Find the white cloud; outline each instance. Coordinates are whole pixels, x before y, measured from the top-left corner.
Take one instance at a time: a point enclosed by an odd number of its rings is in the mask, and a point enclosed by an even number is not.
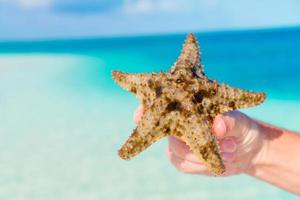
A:
[[[53,1],[54,0],[0,0],[0,6],[9,6],[18,7],[22,9],[29,10],[27,9],[42,8],[48,8],[52,5]]]
[[[48,7],[51,6],[52,2],[52,0],[19,0],[16,2],[20,5],[19,6],[25,9],[42,8]]]
[[[125,0],[123,5],[123,9],[126,13],[135,14],[146,14],[158,12],[173,13],[194,12],[205,9],[209,9],[214,8],[217,4],[219,0],[188,0],[190,1],[182,0]]]
[[[129,1],[125,1],[124,6],[124,10],[129,13],[133,13],[131,12],[138,13],[145,13],[152,12],[155,8],[155,6],[151,0],[144,0],[136,1],[127,0]]]

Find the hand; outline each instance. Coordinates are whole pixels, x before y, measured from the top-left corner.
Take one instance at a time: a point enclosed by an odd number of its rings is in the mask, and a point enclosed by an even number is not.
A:
[[[261,128],[259,123],[238,111],[233,111],[216,117],[213,123],[212,130],[219,142],[220,150],[226,168],[226,172],[222,176],[228,176],[243,173],[248,173],[253,167],[257,161],[261,159],[264,154],[264,144],[266,141],[263,134],[261,132]],[[211,175],[207,169],[189,149],[189,147],[182,141],[174,136],[168,136],[169,144],[167,151],[167,156],[173,165],[180,171],[186,173],[209,175]],[[143,108],[141,105],[134,114],[134,119],[135,123],[138,123],[144,114]]]

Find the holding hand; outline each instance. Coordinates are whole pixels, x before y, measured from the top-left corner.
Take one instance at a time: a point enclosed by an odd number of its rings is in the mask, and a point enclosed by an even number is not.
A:
[[[214,120],[212,128],[215,135],[218,138],[221,154],[227,171],[222,176],[228,176],[243,173],[248,173],[256,163],[264,154],[264,144],[266,141],[263,134],[260,134],[260,126],[256,121],[237,111],[233,111],[225,114],[217,116]],[[173,165],[181,172],[188,173],[210,175],[207,169],[191,151],[187,145],[182,141],[174,136],[168,136],[169,144],[167,151],[167,156]],[[135,123],[139,122],[143,115],[143,109],[141,106],[135,111],[134,118]]]

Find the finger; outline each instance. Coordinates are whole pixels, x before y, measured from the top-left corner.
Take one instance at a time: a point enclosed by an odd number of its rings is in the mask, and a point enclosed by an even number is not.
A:
[[[183,141],[179,140],[175,137],[171,136],[168,137],[169,141],[169,150],[173,155],[182,160],[188,161],[189,163],[193,163],[197,165],[202,165],[204,166],[202,162],[198,159],[198,157],[193,154],[189,149],[189,148]],[[235,157],[237,148],[237,144],[235,139],[236,138],[228,136],[230,137],[226,137],[220,141],[220,143],[221,155],[225,162],[227,161],[228,162],[232,161]]]
[[[200,163],[195,162],[184,159],[178,156],[172,151],[170,147],[168,147],[166,152],[167,156],[176,169],[181,172],[195,174],[200,174],[210,176],[212,175],[208,170],[206,166]],[[229,153],[223,152],[225,153],[221,153],[221,155],[224,160],[225,164],[235,159],[235,153]],[[225,173],[220,176],[229,176],[227,175],[229,174]]]
[[[238,111],[233,111],[231,112],[225,113],[222,117],[225,123],[226,127],[226,136],[233,136],[237,138],[238,138],[248,131],[249,127],[250,129],[251,119],[242,113]]]
[[[223,115],[219,115],[215,117],[212,128],[213,132],[216,136],[217,138],[221,138],[225,136],[226,132],[227,131],[225,122],[222,116]]]
[[[170,136],[168,137],[170,150],[178,157],[185,160],[199,164],[201,164],[201,162],[197,156],[196,156],[191,152],[189,147],[182,141],[173,136]]]
[[[176,156],[168,147],[167,154],[167,155],[169,159],[176,169],[182,172],[187,173],[195,174],[210,175],[207,169],[204,165],[200,164],[193,163]]]
[[[137,125],[138,123],[141,119],[144,113],[143,107],[141,104],[136,110],[134,113],[134,117],[133,115],[134,121]]]
[[[187,161],[189,160],[185,160],[181,162],[181,171],[185,172],[183,173],[195,174],[199,174],[204,175],[211,176],[210,172],[208,171],[207,167],[201,164],[197,164],[193,162]]]
[[[181,167],[181,162],[183,162],[183,160],[173,155],[173,154],[169,147],[168,146],[166,153],[167,157],[175,168],[179,171],[182,171],[180,165]]]
[[[219,139],[228,136],[240,137],[242,134],[246,132],[250,125],[251,119],[242,113],[238,111],[231,111],[233,112],[228,112],[222,115],[218,115],[214,120],[212,129],[214,133]]]
[[[220,150],[223,152],[233,153],[234,152],[237,150],[237,143],[235,137],[231,136],[227,136],[220,140],[219,144],[220,146]]]

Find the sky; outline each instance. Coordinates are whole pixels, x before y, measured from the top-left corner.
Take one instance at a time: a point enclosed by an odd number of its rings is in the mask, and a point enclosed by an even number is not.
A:
[[[26,40],[52,38],[74,38],[149,34],[172,33],[196,31],[213,31],[238,29],[261,28],[295,26],[300,25],[300,0],[228,0],[0,0],[0,40]]]

